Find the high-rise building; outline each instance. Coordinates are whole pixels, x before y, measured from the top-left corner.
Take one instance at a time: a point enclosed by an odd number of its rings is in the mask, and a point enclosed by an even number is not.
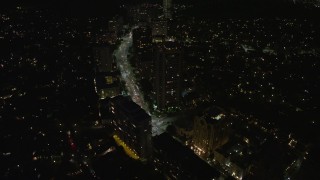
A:
[[[155,79],[154,84],[154,88],[156,99],[157,109],[166,109],[170,107],[178,107],[180,103],[181,91],[181,85],[182,63],[182,51],[180,47],[176,43],[172,42],[166,42],[166,43],[159,45],[155,48],[154,67],[154,77]]]
[[[172,17],[172,0],[163,0],[163,5],[164,17],[168,19],[171,19]]]
[[[147,52],[150,52],[152,48],[152,44],[151,33],[152,33],[150,28],[146,26],[142,26],[138,28],[133,30],[133,47],[135,52],[139,55],[143,54]]]
[[[141,26],[133,31],[133,48],[136,55],[133,60],[135,66],[139,69],[141,78],[143,79],[146,78],[150,78],[151,76],[152,71],[153,67],[152,58],[152,48],[153,46],[151,36],[151,28],[150,28],[146,26]]]
[[[122,17],[118,16],[113,17],[110,21],[109,19],[108,26],[108,30],[111,32],[115,32],[117,35],[122,29],[124,21]]]
[[[97,63],[97,71],[100,72],[109,72],[114,70],[115,68],[116,67],[112,57],[112,52],[111,54],[109,46],[105,45],[100,45],[102,46],[96,47],[93,50],[95,60]]]
[[[204,156],[212,155],[216,149],[228,142],[229,134],[230,133],[229,122],[226,117],[225,113],[221,108],[215,107],[211,107],[206,109],[201,116],[198,116],[194,119],[194,123],[192,145],[193,150],[199,155]]]
[[[115,44],[118,38],[122,36],[123,29],[123,25],[124,21],[122,17],[118,16],[113,17],[109,22],[108,20],[108,32],[106,37],[105,40],[111,44]]]
[[[154,165],[161,173],[165,175],[166,179],[218,179],[222,175],[219,171],[212,167],[196,155],[187,147],[182,144],[167,133],[163,133],[153,138],[154,150]]]
[[[97,73],[95,78],[94,81],[96,93],[97,93],[100,99],[103,99],[112,97],[116,96],[120,94],[120,78],[119,80],[120,73],[118,72],[108,72],[106,73]]]
[[[93,56],[96,65],[95,70],[94,86],[96,94],[97,94],[100,100],[106,100],[104,99],[108,98],[119,95],[120,91],[119,74],[118,72],[115,72],[116,65],[114,62],[110,48],[108,45],[104,44],[105,45],[100,45],[93,48]],[[101,103],[102,101],[98,103],[99,116],[103,118],[105,114],[101,108],[103,107]]]
[[[156,19],[158,20],[154,20],[152,24],[152,37],[153,37],[152,41],[155,42],[163,42],[168,33],[168,28],[167,30],[168,25],[167,24],[167,20],[163,19]]]
[[[151,143],[152,139],[151,132],[151,117],[138,105],[132,101],[128,98],[123,96],[118,96],[110,99],[110,111],[114,117],[112,121],[112,125],[114,126],[115,133],[114,137],[118,144],[122,146],[129,156],[133,158],[142,160],[142,161],[146,160],[150,160],[152,156],[152,147]]]

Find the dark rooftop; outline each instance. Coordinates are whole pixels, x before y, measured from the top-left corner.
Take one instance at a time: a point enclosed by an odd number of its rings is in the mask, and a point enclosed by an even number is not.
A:
[[[119,76],[119,72],[105,72],[101,73],[98,73],[96,76],[96,80],[97,86],[99,89],[110,88],[119,86],[119,80],[116,78]],[[109,84],[107,83],[105,78],[107,77],[112,77],[113,79],[111,83]],[[114,80],[115,79],[117,80]]]
[[[165,153],[167,158],[176,162],[181,165],[184,171],[189,173],[193,176],[198,179],[209,179],[216,178],[220,176],[220,172],[219,172],[213,168],[208,164],[193,153],[194,152],[177,141],[167,133],[164,133],[160,135],[153,138],[153,143],[154,147],[156,150],[160,150]]]
[[[118,107],[122,109],[125,112],[134,120],[137,122],[139,121],[151,119],[149,115],[138,105],[134,102],[129,99],[129,98],[122,96],[117,96],[113,98],[112,101],[116,103]]]

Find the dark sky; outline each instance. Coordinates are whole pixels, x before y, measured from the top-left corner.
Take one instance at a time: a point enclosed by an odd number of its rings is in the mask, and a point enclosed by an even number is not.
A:
[[[38,6],[61,6],[65,5],[69,6],[71,5],[75,7],[88,6],[94,6],[98,7],[99,6],[111,6],[117,4],[124,3],[132,3],[136,1],[142,1],[140,0],[5,0],[1,1],[1,7],[10,7],[19,5]]]
[[[5,10],[12,9],[18,6],[28,7],[45,8],[52,9],[56,11],[54,12],[60,13],[64,13],[72,15],[110,15],[118,12],[119,10],[120,4],[127,3],[132,3],[137,0],[5,0],[1,2],[0,9]]]
[[[175,3],[190,3],[196,5],[193,13],[211,16],[216,14],[223,15],[230,15],[234,14],[238,17],[238,14],[244,14],[247,16],[258,16],[266,14],[273,16],[283,15],[287,16],[288,13],[291,16],[302,16],[319,17],[319,13],[314,10],[310,11],[309,9],[301,10],[299,5],[294,6],[289,0],[171,0]],[[42,7],[54,9],[58,13],[63,13],[73,15],[89,15],[98,16],[111,15],[117,13],[121,13],[119,10],[120,4],[132,4],[144,2],[162,2],[162,0],[1,0],[0,10],[13,8],[19,5],[33,7]]]
[[[112,9],[119,6],[121,3],[126,2],[132,2],[135,0],[3,0],[5,1],[1,1],[0,9],[6,9],[13,8],[17,6],[38,7],[55,8],[59,8],[64,10],[73,11],[85,10],[89,11],[98,10],[108,9],[106,10]]]

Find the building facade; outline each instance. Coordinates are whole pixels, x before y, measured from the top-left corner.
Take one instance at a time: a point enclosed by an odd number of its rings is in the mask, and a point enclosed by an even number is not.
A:
[[[120,140],[123,147],[129,149],[131,154],[134,154],[134,157],[143,161],[147,161],[151,159],[152,155],[151,132],[151,117],[138,105],[132,101],[128,98],[123,96],[118,96],[110,99],[110,111],[113,115],[112,125],[113,125],[115,132],[116,140]]]
[[[112,53],[109,46],[107,45],[99,45],[101,46],[94,47],[93,50],[94,58],[97,64],[97,72],[109,72],[115,70],[116,66],[113,59],[112,54]]]
[[[156,169],[165,175],[166,179],[217,179],[221,176],[221,173],[212,167],[193,153],[193,151],[183,145],[167,133],[164,133],[153,138],[154,150],[154,162]]]
[[[176,43],[172,42],[167,42],[159,45],[155,48],[154,59],[154,80],[155,78],[154,84],[154,88],[156,99],[156,104],[158,109],[166,109],[170,107],[175,107],[179,106],[181,97],[181,85],[182,65],[183,53],[180,47]]]
[[[230,131],[229,125],[225,114],[220,108],[216,107],[211,107],[204,112],[202,116],[195,117],[194,122],[194,126],[192,144],[192,149],[199,155],[205,157],[209,156],[214,154],[214,150],[215,150],[228,142],[229,135]]]
[[[163,0],[163,7],[164,17],[168,19],[171,19],[172,17],[172,0]]]

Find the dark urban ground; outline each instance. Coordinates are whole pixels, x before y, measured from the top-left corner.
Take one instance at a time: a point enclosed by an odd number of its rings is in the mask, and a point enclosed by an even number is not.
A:
[[[127,156],[122,147],[117,145],[112,137],[113,129],[107,125],[101,125],[101,120],[112,118],[107,112],[102,118],[98,113],[109,109],[103,109],[93,81],[96,76],[97,63],[93,53],[93,47],[106,43],[113,52],[121,42],[121,36],[130,31],[129,27],[140,24],[134,34],[131,63],[136,70],[137,79],[151,110],[163,116],[177,116],[178,120],[167,128],[167,132],[177,139],[189,149],[193,149],[197,139],[195,117],[204,118],[209,114],[206,110],[213,106],[223,109],[228,119],[227,123],[218,127],[228,127],[230,131],[228,143],[218,148],[219,153],[231,152],[237,144],[240,148],[230,159],[246,173],[241,179],[319,179],[320,161],[320,43],[320,1],[279,2],[263,0],[259,2],[251,0],[241,2],[227,1],[174,1],[173,18],[168,21],[168,36],[175,39],[183,49],[182,61],[181,84],[182,93],[180,101],[176,105],[178,110],[167,109],[158,113],[151,107],[155,100],[153,66],[146,70],[147,64],[153,61],[151,36],[152,23],[145,19],[156,19],[162,12],[162,1],[136,1],[69,1],[45,2],[36,0],[24,2],[9,2],[0,9],[0,179],[170,179],[169,170],[157,165],[156,161],[143,163]],[[196,155],[225,177],[239,179],[223,165],[212,163],[209,156],[205,156],[199,151],[193,150]],[[123,17],[126,28],[119,30],[117,39],[112,43],[108,22],[117,15]],[[133,16],[130,12],[137,9],[148,14],[148,18],[142,16]],[[146,47],[137,47],[135,41],[142,41],[151,44]],[[147,40],[141,38],[140,32],[147,36]],[[247,138],[253,143],[244,145]],[[120,87],[125,91],[125,84]]]

